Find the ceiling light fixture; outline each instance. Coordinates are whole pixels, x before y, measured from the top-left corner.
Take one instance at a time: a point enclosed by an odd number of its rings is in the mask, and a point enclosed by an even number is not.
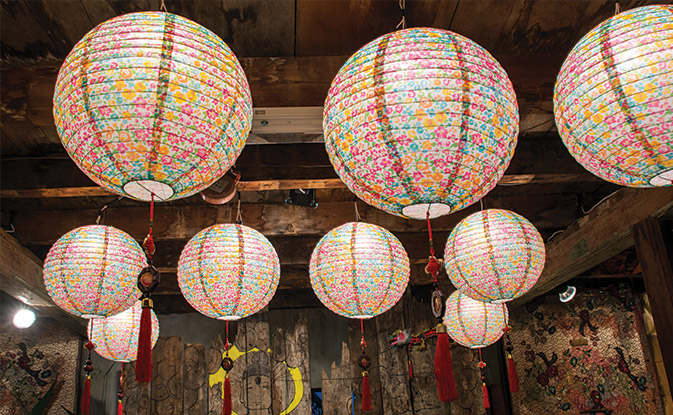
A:
[[[577,290],[575,286],[567,285],[565,290],[564,291],[559,293],[559,299],[562,303],[566,303],[572,300],[576,294]]]

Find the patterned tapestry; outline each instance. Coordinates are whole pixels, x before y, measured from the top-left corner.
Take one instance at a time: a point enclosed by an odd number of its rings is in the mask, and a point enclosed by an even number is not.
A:
[[[80,343],[78,337],[47,323],[37,322],[33,327],[23,330],[17,329],[11,324],[0,324],[0,415],[64,415],[73,414],[76,409],[78,362]]]
[[[514,414],[521,415],[549,413],[560,414],[597,413],[626,415],[633,414],[663,414],[658,382],[642,320],[642,304],[640,296],[623,286],[603,289],[588,289],[578,293],[572,301],[564,304],[551,296],[541,297],[514,311],[511,316],[512,338],[521,388],[520,392],[513,394]]]

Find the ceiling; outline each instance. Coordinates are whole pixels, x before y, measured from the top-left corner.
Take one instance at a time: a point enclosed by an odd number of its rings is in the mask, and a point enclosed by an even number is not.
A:
[[[0,150],[3,224],[15,228],[13,236],[42,259],[53,242],[74,227],[94,223],[101,207],[110,203],[103,220],[141,240],[147,232],[148,204],[125,199],[117,202],[114,196],[97,189],[66,155],[53,124],[51,100],[58,67],[74,44],[94,26],[112,17],[129,12],[159,9],[160,0],[106,1],[96,0],[24,1],[3,0],[1,6]],[[408,26],[430,26],[455,31],[476,41],[492,53],[509,73],[518,97],[521,115],[519,145],[503,180],[484,200],[484,206],[511,209],[530,219],[546,239],[572,224],[596,203],[619,188],[590,175],[570,157],[557,134],[552,115],[552,89],[562,61],[574,44],[590,29],[614,13],[614,0],[415,0],[406,3],[405,17]],[[198,22],[222,37],[238,56],[249,79],[255,108],[322,106],[332,78],[351,53],[378,36],[394,30],[402,15],[397,0],[294,0],[166,1],[167,10]],[[267,235],[280,255],[282,273],[280,287],[271,307],[313,306],[317,301],[310,288],[307,265],[314,246],[327,231],[354,218],[353,195],[337,181],[318,132],[253,133],[236,165],[248,190],[241,193],[243,222]],[[154,230],[158,252],[154,263],[164,272],[156,307],[163,312],[179,312],[191,310],[179,293],[175,273],[178,255],[188,239],[202,229],[218,222],[232,222],[236,213],[234,205],[208,206],[197,196],[157,206]],[[381,225],[393,231],[405,245],[412,261],[412,285],[429,284],[422,267],[427,256],[427,235],[423,222],[396,218],[359,202],[363,220]],[[434,221],[435,247],[439,252],[451,229],[460,219],[481,207],[474,206]],[[319,206],[315,209],[284,204],[289,188],[316,187]],[[621,0],[621,9],[666,1]]]

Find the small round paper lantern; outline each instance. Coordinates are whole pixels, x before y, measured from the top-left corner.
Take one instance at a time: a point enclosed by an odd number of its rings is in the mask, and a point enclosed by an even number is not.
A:
[[[511,82],[500,64],[484,49],[471,40],[452,32],[434,28],[411,28],[384,35],[363,47],[346,62],[333,81],[325,103],[323,122],[326,148],[334,168],[347,187],[367,203],[392,214],[417,219],[425,219],[429,209],[431,219],[461,209],[480,199],[495,186],[508,166],[516,146],[519,120],[517,101]]]
[[[455,290],[447,299],[444,320],[449,336],[458,343],[469,348],[481,348],[491,345],[500,339],[508,322],[508,310],[506,304],[491,304],[475,300]]]
[[[111,226],[91,225],[78,228],[65,234],[51,247],[44,262],[43,273],[46,289],[51,298],[59,307],[72,314],[85,318],[97,318],[111,316],[129,308],[137,301],[141,294],[137,287],[137,276],[146,265],[146,258],[139,244],[129,235]]]
[[[351,222],[333,229],[320,240],[312,253],[309,271],[312,288],[322,303],[330,310],[340,315],[351,318],[368,319],[386,311],[395,305],[404,293],[409,281],[410,268],[408,256],[402,245],[394,235],[385,229],[376,225],[359,222]]]
[[[127,362],[136,360],[137,356],[139,332],[142,309],[140,302],[136,302],[132,307],[118,314],[106,318],[90,320],[88,326],[88,335],[89,339],[95,346],[95,351],[101,356],[109,360],[121,362]],[[159,323],[155,312],[151,310],[152,327],[151,340],[152,348],[156,343],[159,336]]]
[[[178,265],[178,281],[181,292],[189,303],[199,312],[209,317],[224,320],[236,320],[256,313],[267,305],[275,293],[280,277],[280,264],[276,251],[268,240],[259,232],[246,226],[237,224],[218,224],[203,230],[194,236],[187,244],[181,254]]]
[[[498,209],[490,209],[477,212],[465,218],[453,229],[446,243],[444,258],[447,273],[454,286],[464,294],[476,300],[495,303],[508,301],[523,295],[535,285],[543,269],[545,260],[545,245],[537,229],[522,216],[510,211]]]
[[[602,179],[619,184],[634,187],[669,186],[673,184],[673,79],[673,5],[657,5],[633,9],[619,14],[605,21],[588,33],[572,50],[562,66],[554,91],[554,113],[561,138],[574,158],[585,168]]]
[[[209,186],[230,168],[241,151],[251,126],[252,104],[248,83],[239,62],[226,44],[211,31],[189,20],[173,14],[158,12],[142,12],[119,16],[100,24],[77,43],[64,62],[58,75],[53,102],[54,119],[61,140],[71,158],[96,183],[116,193],[140,200],[149,201],[153,192],[159,200],[171,200],[189,196]]]

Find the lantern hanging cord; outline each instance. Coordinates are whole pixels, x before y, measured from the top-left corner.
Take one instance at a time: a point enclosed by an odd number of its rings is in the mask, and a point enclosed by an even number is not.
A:
[[[111,205],[116,202],[120,200],[125,197],[122,194],[115,199],[110,202],[106,203],[99,211],[95,223],[97,225],[101,224],[103,215],[106,209]]]
[[[406,24],[406,18],[405,14],[406,4],[406,0],[399,0],[399,5],[401,12],[402,16],[400,22],[396,25],[396,29],[406,29],[407,25]]]
[[[364,319],[360,319],[361,327],[361,343],[362,349],[363,355],[367,346],[366,343],[364,335]]]
[[[484,198],[480,199],[480,210],[483,211],[484,209],[484,203],[483,199]]]
[[[155,197],[154,193],[151,193],[150,209],[149,228],[148,234],[143,242],[143,245],[148,262],[148,264],[152,264],[152,255],[155,253],[156,249],[153,238],[153,227],[154,205],[154,197]]]
[[[225,349],[225,353],[227,357],[230,346],[229,339],[229,322],[227,319],[226,324],[226,330]]]
[[[242,223],[241,205],[241,201],[240,192],[238,192],[237,211],[235,223],[241,225]]]
[[[617,0],[615,2],[615,15],[619,14],[621,11],[620,4],[619,6],[619,1]]]
[[[355,218],[357,222],[361,222],[362,220],[361,215],[360,215],[357,203],[357,198],[354,202]]]
[[[165,4],[164,0],[161,0],[160,11],[166,12],[166,13],[168,12]]]

